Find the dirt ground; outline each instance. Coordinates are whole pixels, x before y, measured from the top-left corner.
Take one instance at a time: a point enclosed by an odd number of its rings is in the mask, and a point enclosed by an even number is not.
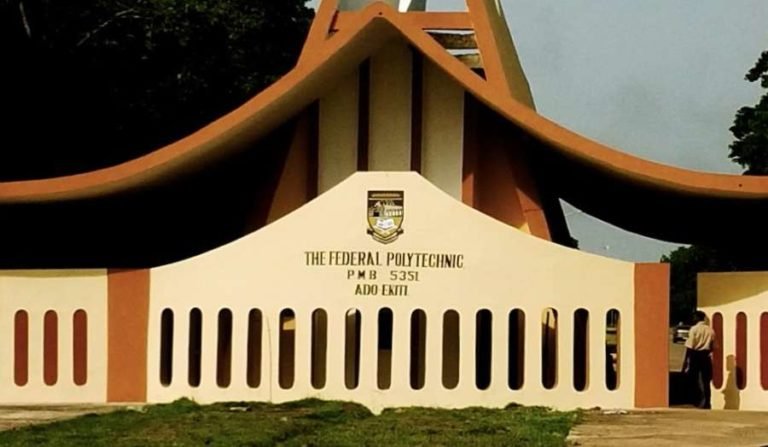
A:
[[[768,446],[768,412],[731,411],[722,410],[670,409],[668,410],[619,412],[611,411],[591,411],[586,413],[583,422],[572,429],[568,437],[568,446],[599,447],[672,446],[676,447],[691,446],[723,446],[734,447],[747,446],[751,447]]]
[[[0,430],[7,430],[33,424],[45,423],[72,418],[91,413],[95,413],[99,414],[117,410],[126,407],[122,405],[57,405],[53,406],[4,406],[0,407]]]

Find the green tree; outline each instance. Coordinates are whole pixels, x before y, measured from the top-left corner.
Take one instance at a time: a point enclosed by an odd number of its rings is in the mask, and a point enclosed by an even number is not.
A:
[[[768,91],[767,90],[755,106],[747,106],[740,108],[737,112],[734,123],[730,130],[736,139],[730,146],[730,158],[746,169],[745,174],[754,175],[768,175]],[[746,80],[753,82],[760,80],[761,87],[768,89],[768,51],[764,51],[753,68],[746,75]]]
[[[0,53],[3,59],[0,81],[3,139],[0,148],[0,179],[32,178],[66,174],[115,164],[146,153],[186,135],[236,107],[281,76],[294,65],[313,14],[300,0],[0,0]]]
[[[699,272],[750,270],[761,270],[768,269],[768,260],[759,247],[740,247],[716,248],[695,245],[688,247],[681,247],[662,257],[661,262],[671,263],[670,322],[689,321],[696,306],[696,279]],[[737,111],[733,125],[730,130],[736,139],[731,145],[729,157],[744,168],[747,175],[768,175],[768,93],[766,91],[755,106],[744,106]],[[753,68],[744,76],[748,82],[760,81],[761,86],[768,90],[768,51],[764,51]]]

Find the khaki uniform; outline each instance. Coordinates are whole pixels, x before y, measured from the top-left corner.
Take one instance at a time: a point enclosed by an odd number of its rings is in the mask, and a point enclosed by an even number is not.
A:
[[[699,322],[690,329],[688,338],[685,344],[686,347],[695,351],[701,351],[705,350],[710,351],[713,347],[715,336],[713,329],[709,325],[704,322]]]

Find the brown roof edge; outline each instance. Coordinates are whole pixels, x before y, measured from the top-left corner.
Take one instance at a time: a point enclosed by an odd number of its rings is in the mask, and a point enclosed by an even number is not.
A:
[[[360,13],[358,22],[339,31],[310,53],[302,55],[301,63],[277,82],[235,110],[188,136],[142,157],[111,167],[76,175],[39,180],[0,182],[0,203],[82,199],[147,186],[181,174],[196,166],[201,166],[245,147],[246,143],[262,136],[321,96],[333,80],[351,70],[389,39],[399,34],[482,102],[550,147],[588,164],[611,171],[630,182],[647,184],[654,187],[707,197],[768,199],[768,177],[704,173],[661,164],[630,155],[593,141],[554,123],[508,95],[503,95],[447,52],[405,14],[399,13],[383,3],[374,3]]]

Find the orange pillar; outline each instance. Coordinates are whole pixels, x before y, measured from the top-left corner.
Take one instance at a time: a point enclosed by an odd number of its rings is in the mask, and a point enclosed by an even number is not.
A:
[[[108,303],[107,382],[107,402],[145,402],[147,397],[147,351],[150,273],[147,268],[137,270],[109,270],[108,275]]]
[[[468,93],[465,97],[465,127],[462,194],[463,202],[496,219],[519,229],[527,225],[529,232],[533,235],[546,240],[551,240],[548,224],[528,161],[524,155],[525,147],[529,143],[521,132],[517,131],[498,115],[481,104]]]
[[[668,360],[669,336],[668,331],[669,309],[669,265],[657,263],[635,264],[634,286],[635,292],[634,310],[635,336],[635,406],[639,408],[662,407],[668,406],[668,385],[669,374]]]

